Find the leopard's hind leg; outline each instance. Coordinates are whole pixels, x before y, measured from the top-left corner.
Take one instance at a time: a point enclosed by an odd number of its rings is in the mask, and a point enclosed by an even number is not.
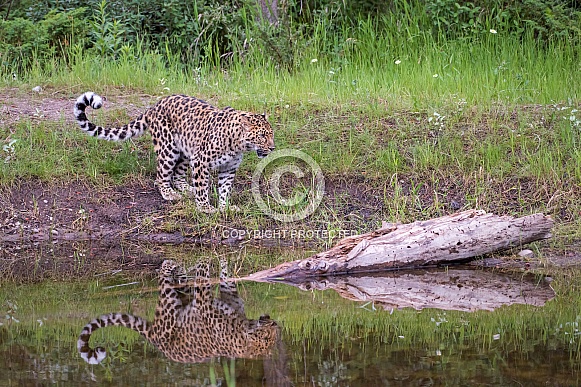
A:
[[[173,189],[171,184],[174,172],[174,169],[180,158],[180,152],[178,147],[172,141],[168,143],[154,143],[154,148],[157,158],[156,184],[163,198],[169,201],[177,200],[181,199],[181,195]]]
[[[237,206],[230,204],[230,196],[235,174],[242,161],[242,154],[239,154],[227,163],[219,167],[218,172],[218,182],[219,204],[219,209],[222,211],[228,208],[233,211],[241,211]]]
[[[174,188],[178,191],[188,196],[194,196],[195,192],[194,187],[189,184],[187,178],[187,173],[189,166],[189,159],[181,155],[176,164],[173,171],[172,182]]]
[[[208,165],[197,159],[191,159],[190,163],[192,171],[192,179],[196,204],[198,210],[205,213],[214,213],[218,210],[209,203],[209,193],[210,173]]]

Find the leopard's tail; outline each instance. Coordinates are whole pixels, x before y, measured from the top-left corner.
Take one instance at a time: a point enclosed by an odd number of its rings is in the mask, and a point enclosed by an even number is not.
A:
[[[145,115],[143,114],[135,120],[119,128],[107,128],[96,125],[89,121],[86,115],[85,110],[87,106],[97,109],[101,108],[103,104],[102,98],[98,95],[92,92],[86,92],[77,98],[74,108],[74,114],[77,121],[83,131],[94,137],[110,141],[120,141],[139,136],[145,132],[148,126],[146,122]]]
[[[138,332],[147,338],[148,326],[148,322],[140,317],[122,313],[109,313],[111,314],[101,316],[88,323],[83,329],[79,337],[77,344],[77,348],[81,357],[89,364],[99,364],[106,356],[106,350],[102,347],[98,347],[94,349],[89,346],[89,341],[92,334],[97,329],[109,326],[121,326],[126,327]]]

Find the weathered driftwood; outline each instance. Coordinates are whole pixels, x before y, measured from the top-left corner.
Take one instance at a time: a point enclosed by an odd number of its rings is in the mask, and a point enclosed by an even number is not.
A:
[[[541,306],[554,297],[554,292],[546,281],[530,276],[518,276],[475,269],[445,269],[441,268],[391,272],[370,275],[364,274],[349,276],[337,276],[318,279],[308,278],[273,281],[267,282],[281,282],[296,286],[303,290],[320,290],[333,289],[344,298],[367,303],[364,307],[389,309],[410,307],[415,309],[432,308],[466,311],[485,310],[493,310],[504,305],[521,304]]]
[[[365,234],[343,238],[335,247],[305,259],[282,264],[274,268],[256,273],[247,278],[251,279],[270,278],[311,277],[364,272],[375,272],[398,269],[405,269],[465,262],[483,255],[515,247],[538,240],[549,238],[553,222],[552,218],[539,213],[519,218],[508,216],[499,216],[479,210],[470,210],[429,220],[405,224],[385,224],[381,229]]]

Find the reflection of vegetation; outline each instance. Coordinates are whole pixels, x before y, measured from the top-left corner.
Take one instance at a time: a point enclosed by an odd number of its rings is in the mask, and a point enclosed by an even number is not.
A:
[[[581,302],[577,294],[581,288],[581,280],[565,272],[555,276],[553,281],[558,297],[541,308],[518,305],[502,308],[498,311],[468,313],[432,310],[417,311],[409,310],[384,311],[367,309],[339,297],[333,292],[306,293],[290,287],[250,283],[240,284],[240,295],[245,300],[247,314],[252,317],[266,311],[282,325],[292,375],[308,373],[321,382],[355,377],[355,370],[365,368],[367,374],[386,375],[390,372],[401,377],[445,375],[453,380],[475,377],[482,371],[484,378],[499,378],[520,368],[536,370],[542,377],[544,364],[562,360],[562,367],[578,367],[580,363],[581,341],[579,330]],[[4,285],[0,298],[3,317],[9,307],[19,323],[4,324],[0,336],[0,352],[13,351],[18,348],[33,358],[43,358],[49,364],[77,364],[76,339],[87,318],[109,309],[151,315],[158,297],[146,283],[128,290],[113,289],[104,291],[101,281],[90,284],[60,284],[48,283],[23,287]],[[166,372],[175,372],[176,366],[162,357],[136,334],[127,330],[111,328],[97,331],[92,340],[93,345],[101,345],[117,354],[104,364],[112,380],[130,376],[137,361],[145,363],[161,373],[158,380],[162,380]],[[248,377],[245,372],[262,372],[249,366],[252,361],[236,360],[237,377]],[[209,363],[189,367],[199,375],[210,377]],[[224,365],[214,367],[214,378],[221,378]],[[6,355],[1,362],[15,362]],[[20,369],[32,366],[20,363]],[[101,371],[94,369],[98,378]]]
[[[232,387],[236,385],[235,372],[235,359],[229,359],[229,361],[222,361],[222,363],[224,374],[224,379],[227,387]],[[217,374],[214,361],[212,361],[209,369],[210,375],[210,381],[212,386],[218,385],[218,380],[216,374]]]

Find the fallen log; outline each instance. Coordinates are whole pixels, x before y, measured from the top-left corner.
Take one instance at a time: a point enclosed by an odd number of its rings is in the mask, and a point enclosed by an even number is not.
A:
[[[418,310],[425,308],[466,311],[487,310],[491,311],[497,308],[514,304],[524,304],[541,306],[556,296],[548,281],[529,275],[493,272],[472,268],[439,268],[435,269],[423,269],[411,271],[396,271],[380,273],[327,277],[317,279],[313,278],[267,281],[292,285],[306,291],[334,289],[341,297],[354,301],[367,303],[361,307],[373,309],[397,309],[409,307]]]
[[[285,263],[273,268],[250,275],[247,279],[254,280],[279,277],[284,279],[322,276],[426,267],[466,262],[488,254],[520,246],[535,241],[550,238],[553,221],[550,217],[539,213],[518,218],[496,215],[480,210],[469,210],[433,219],[405,224],[384,224],[381,229],[365,234],[347,237],[339,241],[337,245],[329,250],[316,254],[306,259]]]

